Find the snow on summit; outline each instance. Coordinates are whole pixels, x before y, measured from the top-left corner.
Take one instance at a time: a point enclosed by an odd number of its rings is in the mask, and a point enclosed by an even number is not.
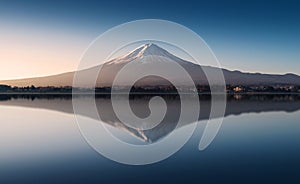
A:
[[[145,44],[139,47],[125,55],[112,60],[105,64],[115,64],[119,63],[128,62],[137,59],[142,59],[143,57],[150,56],[158,56],[167,58],[172,60],[179,61],[179,62],[182,61],[181,59],[170,53],[166,50],[162,48],[157,45],[152,43],[147,43],[149,44]]]

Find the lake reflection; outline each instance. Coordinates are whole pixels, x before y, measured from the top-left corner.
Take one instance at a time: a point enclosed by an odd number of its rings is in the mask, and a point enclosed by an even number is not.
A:
[[[125,181],[139,183],[141,179],[147,178],[145,182],[163,182],[218,183],[222,182],[265,183],[269,181],[273,183],[299,179],[300,127],[299,119],[300,115],[300,95],[242,95],[228,96],[228,100],[224,122],[217,136],[210,146],[203,152],[198,151],[198,144],[210,112],[210,96],[200,96],[201,109],[199,119],[199,125],[191,140],[176,154],[164,161],[152,165],[135,167],[119,164],[106,159],[91,149],[80,134],[73,115],[72,98],[68,95],[0,95],[0,107],[1,111],[0,118],[1,144],[0,161],[0,183],[59,183],[72,182],[76,183],[97,182],[116,182]],[[180,100],[177,95],[163,96],[168,106],[168,110],[166,116],[161,124],[151,130],[138,131],[128,127],[118,120],[112,109],[109,96],[97,96],[96,102],[100,118],[119,139],[136,144],[148,144],[158,141],[166,136],[176,128],[180,110]],[[133,112],[140,117],[145,117],[149,115],[148,103],[151,96],[132,96],[130,102]],[[93,120],[98,118],[89,112],[88,110],[80,115]],[[83,105],[93,98],[87,96],[77,96]],[[184,126],[194,123],[187,121]]]

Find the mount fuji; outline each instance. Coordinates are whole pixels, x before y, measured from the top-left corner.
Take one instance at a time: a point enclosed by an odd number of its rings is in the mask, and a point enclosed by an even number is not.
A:
[[[189,74],[197,86],[198,85],[207,85],[208,83],[203,70],[211,72],[215,72],[219,70],[218,68],[207,66],[201,66],[182,59],[172,54],[155,44],[146,44],[120,57],[111,60],[100,65],[79,71],[82,76],[89,76],[90,73],[98,72],[98,71],[101,66],[101,71],[97,79],[96,87],[110,87],[119,71],[126,65],[133,62],[135,66],[143,65],[143,68],[151,67],[154,62],[163,62],[160,58],[165,58],[171,62],[175,62],[182,66]],[[272,74],[250,73],[245,73],[238,71],[232,71],[225,69],[221,69],[223,72],[226,84],[231,85],[300,85],[300,76],[294,74],[276,75]],[[67,86],[72,86],[75,72],[69,72],[62,74],[44,77],[22,79],[16,80],[8,80],[0,81],[0,84],[3,84],[13,86],[23,87],[32,85],[41,87],[50,86],[60,87]],[[143,85],[147,86],[166,85],[170,84],[170,82],[162,78],[154,76],[150,76],[142,79],[135,84],[143,87]],[[180,81],[184,84],[184,79],[175,73],[170,72],[171,78],[175,80]],[[80,87],[86,87],[90,86],[89,82],[82,83]],[[135,72],[133,68],[128,74]]]

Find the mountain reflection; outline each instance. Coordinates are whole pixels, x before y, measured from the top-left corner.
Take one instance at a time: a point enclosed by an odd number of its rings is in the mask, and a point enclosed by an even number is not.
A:
[[[167,135],[175,129],[180,115],[181,105],[179,96],[175,95],[161,95],[168,107],[166,115],[161,123],[157,126],[151,129],[142,131],[131,128],[122,123],[115,114],[111,103],[111,99],[109,95],[98,95],[95,99],[98,112],[103,122],[117,128],[124,130],[142,140],[148,142],[154,142],[162,138]],[[300,95],[229,95],[227,98],[227,105],[225,113],[225,116],[234,115],[238,115],[244,113],[256,113],[274,111],[279,111],[292,112],[300,109]],[[72,99],[72,95],[55,95],[42,94],[38,95],[0,95],[0,105],[26,107],[53,110],[66,113],[73,113]],[[150,112],[148,105],[152,95],[135,95],[130,97],[129,102],[132,109],[136,116],[143,118],[149,116]],[[208,120],[210,113],[211,103],[209,95],[200,95],[200,114],[198,119],[199,121]],[[90,96],[84,95],[79,95],[75,97],[86,110],[85,111],[81,111],[79,115],[85,116],[90,118],[97,119],[97,115],[93,114],[89,111],[89,103],[94,99]],[[185,95],[186,100],[192,99],[187,95]],[[186,125],[194,122],[187,120]],[[120,96],[120,101],[127,96]]]

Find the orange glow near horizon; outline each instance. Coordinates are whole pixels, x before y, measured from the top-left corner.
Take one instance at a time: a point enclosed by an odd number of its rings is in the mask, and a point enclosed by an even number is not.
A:
[[[59,32],[40,30],[27,29],[21,30],[14,29],[13,35],[8,29],[4,30],[0,30],[0,61],[1,65],[0,70],[0,80],[4,80],[24,78],[43,76],[52,75],[75,70],[82,54],[91,40],[84,40],[77,35],[68,34],[65,32]]]

